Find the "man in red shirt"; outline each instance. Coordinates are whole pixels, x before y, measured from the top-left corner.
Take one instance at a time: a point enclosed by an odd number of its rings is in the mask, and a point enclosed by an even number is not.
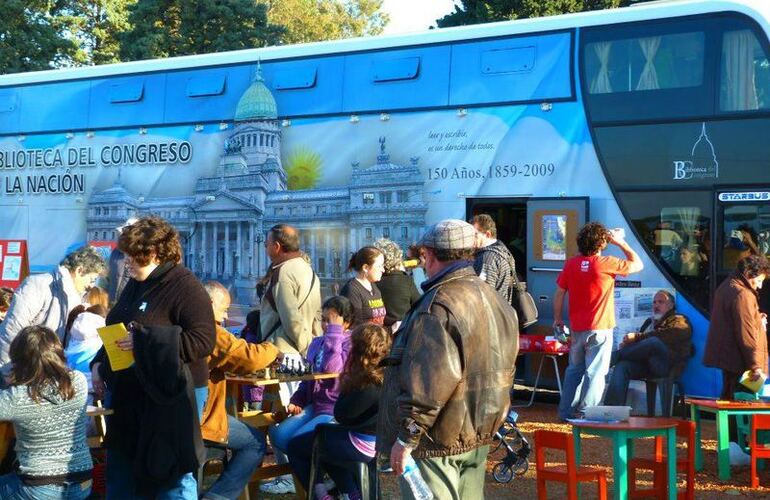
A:
[[[582,227],[576,240],[580,254],[567,260],[557,280],[557,287],[554,298],[554,328],[564,327],[562,312],[565,294],[569,294],[569,318],[572,331],[569,364],[565,376],[559,408],[559,417],[563,420],[573,417],[575,412],[601,403],[610,362],[615,322],[614,309],[614,285],[617,274],[623,276],[643,270],[643,264],[639,256],[622,238],[618,231],[608,231],[601,223],[591,222]],[[625,255],[626,259],[600,255],[609,242],[618,246]],[[576,395],[577,387],[583,382],[580,395]]]

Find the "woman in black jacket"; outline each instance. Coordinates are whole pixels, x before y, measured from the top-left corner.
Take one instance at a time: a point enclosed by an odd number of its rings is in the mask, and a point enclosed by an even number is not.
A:
[[[215,344],[215,322],[210,298],[197,278],[181,263],[182,251],[177,232],[169,223],[159,217],[146,217],[123,229],[118,241],[118,247],[126,256],[131,278],[105,320],[107,325],[122,323],[130,330],[127,336],[116,342],[120,349],[134,352],[137,362],[127,369],[113,372],[103,349],[97,355],[92,365],[93,386],[97,396],[104,391],[104,380],[107,384],[109,406],[116,411],[110,419],[106,439],[108,451],[107,470],[107,494],[120,496],[147,495],[156,497],[197,498],[197,485],[193,474],[197,468],[196,443],[200,443],[199,418],[207,397],[208,366],[207,359]],[[178,345],[180,387],[188,394],[166,411],[188,416],[183,422],[176,422],[177,428],[190,430],[174,436],[158,436],[168,447],[157,446],[158,437],[146,436],[146,429],[154,427],[152,419],[170,418],[150,410],[160,397],[150,382],[154,377],[168,376],[160,373],[145,373],[147,366],[164,366],[157,363],[148,365],[142,362],[154,354],[135,350],[134,336],[142,335],[142,345],[155,345],[171,326],[179,330],[178,338],[172,338],[173,343]],[[154,456],[162,451],[164,455],[176,457],[177,466],[167,471],[155,471],[144,462],[170,458]],[[140,477],[134,471],[150,469],[154,477]],[[154,443],[155,449],[146,449],[141,443]]]
[[[403,262],[403,251],[396,243],[391,240],[383,238],[375,241],[374,246],[380,250],[384,257],[384,273],[377,285],[380,291],[386,310],[384,325],[390,329],[392,333],[396,332],[401,321],[414,303],[418,300],[421,295],[416,286],[412,277],[406,273]]]
[[[351,335],[351,350],[344,370],[341,376],[340,394],[334,408],[334,417],[341,427],[321,426],[317,432],[323,432],[321,456],[333,456],[340,460],[369,463],[375,456],[375,445],[376,425],[383,374],[382,368],[377,368],[380,362],[389,352],[391,343],[389,334],[383,327],[372,324],[365,324],[354,329]],[[293,470],[307,491],[308,487],[314,434],[305,433],[289,441],[287,453]],[[350,499],[361,499],[354,477],[348,470],[322,462],[322,467],[331,477],[340,493],[347,494]],[[331,498],[323,483],[313,485],[317,498],[324,500]]]

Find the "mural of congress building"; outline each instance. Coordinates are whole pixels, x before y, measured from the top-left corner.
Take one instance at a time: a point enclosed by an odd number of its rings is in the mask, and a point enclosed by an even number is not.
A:
[[[411,158],[409,166],[391,163],[384,136],[371,146],[379,151],[375,165],[351,164],[350,184],[346,186],[297,190],[287,190],[287,176],[281,162],[281,127],[278,123],[276,101],[257,70],[257,76],[238,102],[233,133],[227,138],[215,176],[198,178],[193,195],[185,197],[151,198],[128,192],[118,179],[111,188],[93,193],[89,200],[87,222],[88,240],[116,240],[116,228],[129,217],[154,214],[169,220],[180,232],[185,252],[185,262],[202,280],[215,279],[230,287],[236,302],[254,303],[254,286],[270,264],[263,246],[266,230],[277,223],[288,223],[300,229],[303,249],[311,257],[313,267],[325,285],[345,280],[348,275],[346,269],[351,252],[382,237],[388,237],[405,247],[418,240],[425,226],[424,179],[419,170],[417,158]]]

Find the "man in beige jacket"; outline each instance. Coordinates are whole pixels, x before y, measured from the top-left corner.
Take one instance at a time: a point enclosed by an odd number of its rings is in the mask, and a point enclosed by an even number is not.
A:
[[[272,227],[268,232],[265,244],[267,254],[271,261],[269,282],[260,306],[260,327],[264,341],[272,342],[284,353],[296,352],[304,355],[313,337],[321,334],[320,313],[321,306],[320,281],[299,250],[299,233],[297,229],[284,223]]]
[[[298,353],[304,356],[313,337],[321,334],[321,305],[320,282],[299,248],[300,237],[297,229],[284,223],[273,226],[268,232],[265,244],[266,252],[271,261],[267,287],[260,306],[260,329],[263,342],[272,342],[282,353]],[[290,475],[279,477],[260,486],[261,491],[272,494],[295,493],[295,488]],[[297,388],[298,384],[281,384],[281,399],[288,398]],[[277,463],[287,463],[286,456],[275,449],[275,455]]]

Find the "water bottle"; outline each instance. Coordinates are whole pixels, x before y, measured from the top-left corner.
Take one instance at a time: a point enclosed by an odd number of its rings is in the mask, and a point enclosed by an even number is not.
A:
[[[404,470],[402,476],[409,486],[413,496],[417,500],[432,500],[434,497],[430,489],[424,480],[413,458],[410,455],[404,465]]]

